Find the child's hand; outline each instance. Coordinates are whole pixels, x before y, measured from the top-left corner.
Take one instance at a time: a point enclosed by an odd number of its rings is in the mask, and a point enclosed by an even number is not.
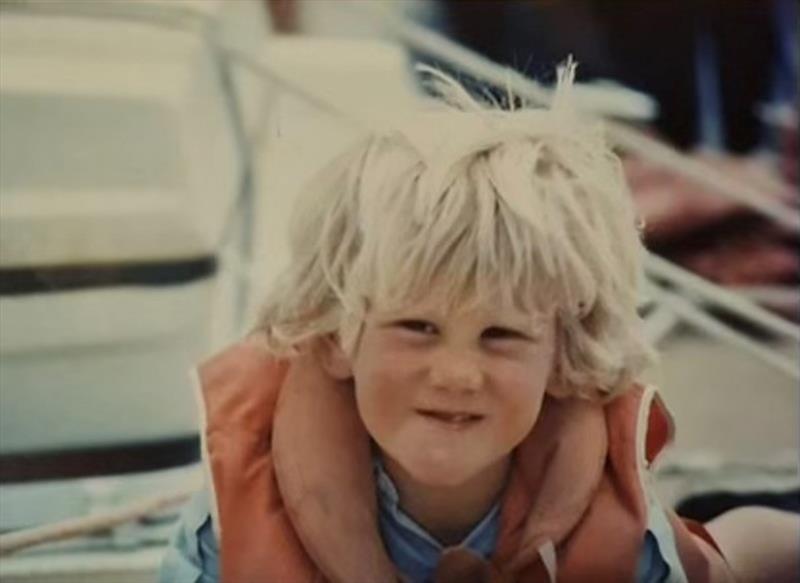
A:
[[[755,506],[734,509],[716,518],[705,525],[719,546],[726,560],[740,583],[796,583],[800,578],[800,516],[793,513]]]

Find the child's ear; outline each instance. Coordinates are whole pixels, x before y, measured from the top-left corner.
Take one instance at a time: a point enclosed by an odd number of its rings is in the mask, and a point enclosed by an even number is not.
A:
[[[352,378],[352,370],[350,358],[342,348],[337,335],[329,334],[318,339],[316,346],[316,350],[320,363],[325,371],[332,377],[338,380],[347,380]]]

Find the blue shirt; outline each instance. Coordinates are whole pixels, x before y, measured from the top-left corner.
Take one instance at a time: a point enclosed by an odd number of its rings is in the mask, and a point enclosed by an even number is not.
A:
[[[379,526],[388,554],[398,569],[415,582],[427,582],[434,571],[443,546],[400,508],[398,492],[391,479],[380,465],[376,463],[376,478],[379,506]],[[218,547],[212,527],[207,492],[200,492],[184,508],[177,530],[165,555],[159,579],[160,583],[219,583],[219,564]],[[678,559],[672,532],[662,508],[651,501],[649,526],[638,562],[636,583],[679,583],[687,580]],[[461,544],[486,559],[492,554],[498,537],[500,512],[497,503],[466,537]]]
[[[420,525],[400,508],[397,488],[378,460],[375,465],[378,500],[380,532],[388,553],[394,564],[411,582],[430,581],[444,547]],[[490,557],[496,545],[499,532],[500,506],[498,502],[472,530],[460,544],[486,559]]]

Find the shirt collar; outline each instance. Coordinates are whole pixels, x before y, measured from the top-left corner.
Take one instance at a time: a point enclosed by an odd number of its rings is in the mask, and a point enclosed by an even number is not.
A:
[[[429,580],[438,563],[439,558],[445,547],[412,518],[400,508],[399,493],[396,486],[386,471],[380,458],[376,456],[374,463],[379,512],[379,523],[382,538],[393,563],[407,576],[413,581],[425,581]],[[465,547],[487,560],[494,550],[499,532],[500,503],[498,501],[470,532],[458,546]]]

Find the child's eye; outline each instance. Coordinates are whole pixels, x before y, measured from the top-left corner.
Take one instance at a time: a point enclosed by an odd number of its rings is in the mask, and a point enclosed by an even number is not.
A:
[[[421,320],[400,320],[396,325],[405,330],[420,334],[429,335],[435,334],[437,330],[435,325],[429,322]]]
[[[482,333],[482,338],[489,340],[507,340],[526,339],[526,336],[518,331],[507,328],[496,326],[486,328]]]

